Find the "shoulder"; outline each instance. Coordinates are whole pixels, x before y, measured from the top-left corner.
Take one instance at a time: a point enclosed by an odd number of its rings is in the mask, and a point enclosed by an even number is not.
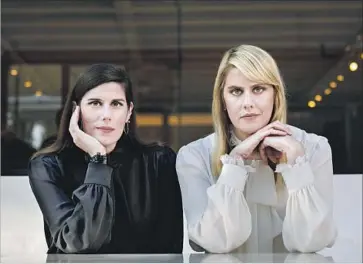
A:
[[[176,155],[175,151],[172,148],[165,144],[159,143],[151,143],[153,144],[144,145],[142,148],[143,155],[147,157],[149,161],[150,160],[155,161],[159,163],[162,162],[170,162],[175,163]]]
[[[304,130],[294,126],[289,125],[289,127],[292,131],[292,137],[293,137],[302,144],[304,148],[306,153],[311,157],[314,153],[319,152],[321,152],[325,154],[330,154],[331,150],[330,145],[327,138],[323,136],[314,133],[310,133]]]
[[[313,145],[328,141],[326,137],[314,133],[310,133],[304,130],[294,126],[288,125],[292,132],[292,136],[297,140],[303,144],[305,146]]]
[[[41,155],[40,155],[30,159],[28,169],[29,173],[28,173],[30,178],[41,178],[50,177],[50,175],[54,175],[58,174],[59,175],[63,173],[62,164],[60,156],[56,154],[43,154]]]
[[[202,155],[210,154],[212,151],[213,144],[214,142],[215,134],[213,133],[189,143],[189,144],[182,146],[179,151],[178,154],[179,155],[185,154],[189,152],[192,152],[196,154],[198,153]]]
[[[59,155],[55,154],[42,154],[30,159],[30,165],[39,165],[37,164],[53,166],[58,165],[59,157]]]
[[[214,143],[215,134],[213,133],[201,138],[181,147],[178,152],[177,157],[177,163],[185,163],[183,162],[192,163],[196,163],[201,164],[199,163],[209,164],[210,162],[213,147]]]

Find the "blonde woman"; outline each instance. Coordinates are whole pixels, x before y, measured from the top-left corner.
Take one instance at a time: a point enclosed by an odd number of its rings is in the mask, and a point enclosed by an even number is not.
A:
[[[255,46],[241,45],[226,52],[220,64],[214,86],[212,111],[215,133],[195,141],[181,148],[178,153],[176,165],[188,227],[189,241],[194,250],[216,253],[237,252],[260,252],[283,251],[316,252],[333,245],[336,237],[336,230],[333,220],[333,174],[331,149],[327,139],[286,124],[286,103],[284,85],[275,61],[267,52]]]

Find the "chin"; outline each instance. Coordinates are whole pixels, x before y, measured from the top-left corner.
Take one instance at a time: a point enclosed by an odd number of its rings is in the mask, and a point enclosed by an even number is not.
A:
[[[110,138],[100,137],[95,138],[104,146],[106,146],[104,147],[112,145],[116,143],[117,143],[118,139],[119,138],[113,138],[115,137]]]
[[[258,129],[250,129],[242,128],[238,128],[238,130],[242,132],[242,133],[247,135],[251,135],[258,131]]]
[[[253,134],[263,127],[262,125],[258,124],[239,124],[237,128],[240,131],[245,134],[251,135],[252,134]]]

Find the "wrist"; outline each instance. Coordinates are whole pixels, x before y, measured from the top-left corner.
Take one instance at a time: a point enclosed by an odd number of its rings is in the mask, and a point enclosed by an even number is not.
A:
[[[297,147],[292,148],[286,153],[287,159],[287,163],[291,164],[295,163],[296,159],[300,156],[304,156],[305,154],[304,149],[299,145],[295,146]]]
[[[96,155],[90,156],[89,162],[99,164],[107,164],[107,155],[105,154],[101,154],[99,151],[98,153],[94,154]]]
[[[95,149],[88,152],[88,153],[91,157],[96,155],[98,154],[102,155],[106,155],[106,150],[101,148],[99,149]]]

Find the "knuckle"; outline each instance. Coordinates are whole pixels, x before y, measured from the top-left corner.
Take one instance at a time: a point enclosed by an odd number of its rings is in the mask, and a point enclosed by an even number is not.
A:
[[[79,141],[79,137],[76,135],[72,135],[73,141],[74,143],[78,143]]]

